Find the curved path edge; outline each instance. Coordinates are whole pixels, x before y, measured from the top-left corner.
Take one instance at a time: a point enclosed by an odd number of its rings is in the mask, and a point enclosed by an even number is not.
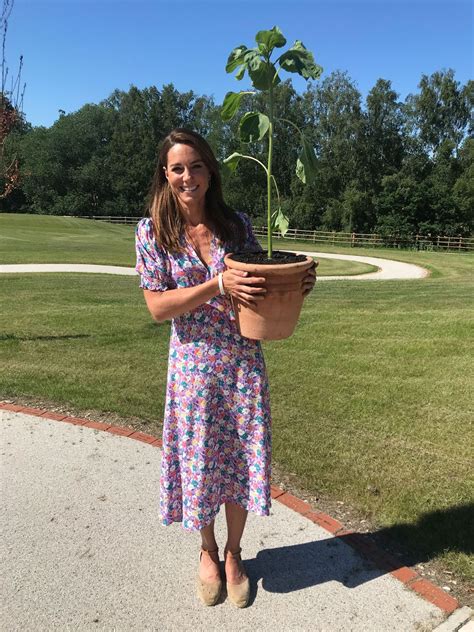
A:
[[[351,261],[365,263],[376,267],[377,271],[364,274],[350,275],[318,276],[318,281],[355,280],[359,281],[366,280],[400,280],[421,279],[428,276],[429,272],[426,268],[413,264],[375,257],[314,252],[306,251],[291,251],[314,257],[319,259],[324,258]],[[87,264],[68,264],[8,264],[0,265],[0,273],[25,273],[72,272],[109,274],[135,276],[139,275],[134,268],[129,267]]]
[[[272,484],[271,492],[272,498],[307,519],[319,526],[354,549],[379,569],[403,583],[405,587],[416,593],[448,615],[467,610],[461,607],[457,600],[442,589],[422,577],[415,571],[401,564],[396,558],[382,550],[372,541],[366,535],[345,529],[342,523],[328,515],[315,509],[307,502]],[[7,401],[0,401],[0,411],[7,411],[23,415],[30,415],[42,418],[48,421],[57,421],[91,428],[126,437],[149,444],[154,447],[162,448],[162,440],[156,437],[130,428],[116,426],[111,424],[60,414],[43,409],[39,409],[13,404]],[[452,627],[446,630],[460,629]]]

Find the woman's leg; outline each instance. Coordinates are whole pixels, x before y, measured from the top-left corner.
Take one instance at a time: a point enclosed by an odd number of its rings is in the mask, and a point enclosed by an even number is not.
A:
[[[219,563],[219,559],[217,551],[217,545],[214,532],[214,519],[210,524],[201,530],[200,529],[202,547],[205,551],[202,552],[200,561],[199,576],[205,582],[214,582],[220,578]],[[207,552],[209,551],[216,551],[214,552]]]
[[[236,553],[239,549],[241,540],[245,526],[248,512],[243,508],[237,505],[230,503],[226,503],[225,507],[227,526],[227,537],[226,550]],[[242,564],[239,564],[238,560],[230,556],[226,556],[225,563],[225,568],[227,581],[234,584],[242,583],[247,578]]]

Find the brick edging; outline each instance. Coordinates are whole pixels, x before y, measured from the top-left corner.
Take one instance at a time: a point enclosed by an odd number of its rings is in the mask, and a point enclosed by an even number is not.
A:
[[[272,485],[271,490],[272,499],[276,500],[319,526],[349,545],[380,569],[390,574],[409,588],[449,615],[459,607],[458,601],[448,593],[406,566],[401,567],[399,561],[393,556],[383,551],[373,542],[369,541],[360,534],[351,530],[346,530],[339,521],[322,512],[314,510],[310,504],[283,490],[276,486]],[[147,443],[154,447],[162,448],[162,440],[151,435],[128,428],[52,412],[44,409],[38,409],[4,402],[0,402],[0,410],[4,410],[37,416],[45,419],[58,421],[105,431]]]

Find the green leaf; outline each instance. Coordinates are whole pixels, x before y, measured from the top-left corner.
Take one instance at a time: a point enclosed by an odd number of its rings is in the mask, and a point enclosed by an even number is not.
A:
[[[257,68],[262,62],[260,51],[254,48],[252,49],[247,49],[244,55],[244,59],[245,63],[249,70],[251,69],[253,70]]]
[[[258,112],[247,112],[242,118],[240,122],[240,137],[243,142],[247,143],[262,140],[269,128],[270,124],[269,118],[265,115]]]
[[[245,73],[246,68],[246,64],[243,64],[238,71],[235,76],[236,79],[240,81],[243,77]]]
[[[240,160],[243,156],[239,153],[235,152],[223,160],[223,163],[227,165],[231,172],[235,171]]]
[[[240,45],[234,49],[230,54],[226,66],[226,72],[230,73],[243,64],[245,60],[245,54],[248,50],[245,45]]]
[[[235,115],[239,108],[241,99],[243,95],[248,94],[253,94],[249,91],[243,91],[238,93],[234,92],[228,92],[225,97],[222,106],[221,112],[221,116],[222,120],[227,121],[231,120]]]
[[[279,206],[277,210],[272,216],[271,221],[271,229],[272,231],[276,229],[279,230],[283,237],[287,233],[289,225],[289,221],[287,217],[283,213]]]
[[[286,39],[278,27],[274,26],[271,30],[263,30],[258,32],[256,36],[256,41],[259,45],[259,48],[261,51],[270,55],[275,47],[283,47],[286,43]]]
[[[268,90],[272,85],[274,86],[280,83],[280,78],[277,76],[275,81],[276,69],[272,63],[265,62],[258,58],[258,63],[254,60],[248,64],[248,72],[254,87],[260,90]]]
[[[305,47],[301,41],[297,40],[293,46],[280,56],[278,62],[283,69],[289,72],[297,73],[306,79],[315,79],[319,78],[323,70],[322,67],[315,63],[313,54],[308,50]]]
[[[312,146],[306,138],[302,135],[302,149],[301,149],[297,160],[296,173],[297,177],[305,184],[313,182],[316,176],[317,170],[317,160]]]

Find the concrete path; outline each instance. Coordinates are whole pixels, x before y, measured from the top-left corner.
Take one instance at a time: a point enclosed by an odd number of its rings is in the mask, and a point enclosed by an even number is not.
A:
[[[298,251],[298,253],[309,255],[318,259],[323,258],[355,261],[369,264],[377,267],[379,271],[358,275],[317,276],[319,281],[333,280],[382,280],[405,279],[419,279],[428,275],[428,270],[417,265],[380,258],[351,255],[322,253],[316,252]],[[60,272],[104,273],[108,274],[129,275],[133,276],[137,275],[134,268],[115,266],[76,264],[14,264],[10,265],[0,265],[0,273]]]
[[[243,611],[235,608],[224,598],[216,607],[206,608],[197,600],[194,583],[198,559],[198,535],[184,532],[179,524],[164,528],[159,522],[158,503],[160,456],[159,441],[141,433],[111,427],[78,419],[50,420],[48,411],[13,412],[0,403],[2,505],[1,510],[2,599],[2,631],[38,632],[56,630],[145,632],[183,630],[337,632],[429,632],[441,624],[452,610],[458,618],[444,623],[448,632],[461,629],[473,612],[459,608],[449,595],[419,579],[409,568],[390,573],[377,568],[340,537],[334,537],[336,520],[325,530],[313,516],[325,516],[301,508],[306,504],[280,490],[269,518],[250,515],[243,545],[246,564],[253,587],[251,605]],[[216,520],[219,544],[224,545],[223,513]],[[328,516],[318,521],[330,525]],[[431,602],[417,594],[431,595]]]

